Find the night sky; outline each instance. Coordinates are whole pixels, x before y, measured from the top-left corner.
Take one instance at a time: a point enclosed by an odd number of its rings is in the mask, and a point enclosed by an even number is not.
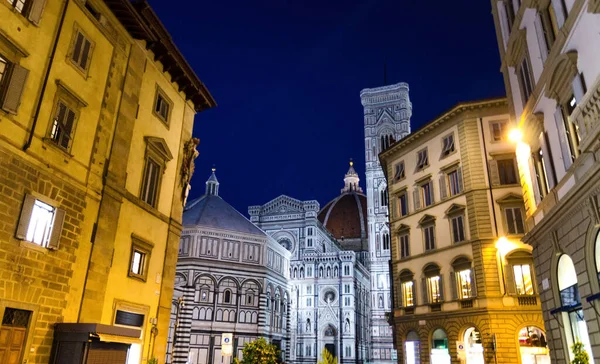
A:
[[[216,166],[221,196],[245,215],[249,205],[263,204],[283,193],[302,200],[317,199],[322,206],[340,193],[349,158],[353,158],[364,189],[364,145],[363,112],[359,96],[361,89],[381,86],[384,82],[384,63],[387,63],[387,83],[408,82],[413,106],[412,131],[459,102],[505,95],[499,68],[500,64],[490,2],[483,0],[454,1],[392,0],[250,0],[228,1],[150,0],[151,4],[171,34],[175,42],[218,103],[217,107],[196,115],[194,135],[201,139],[190,199],[202,195],[212,166]]]

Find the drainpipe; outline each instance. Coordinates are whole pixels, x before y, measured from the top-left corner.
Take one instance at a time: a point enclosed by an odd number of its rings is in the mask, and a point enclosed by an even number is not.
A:
[[[28,139],[22,149],[25,152],[31,145],[38,119],[42,103],[43,97],[45,93],[49,77],[50,72],[52,68],[53,63],[57,47],[59,38],[61,33],[65,17],[69,4],[69,0],[65,0],[65,4],[62,10],[55,38],[53,43],[51,52],[49,58],[48,64],[46,68],[39,97],[38,98],[34,113],[32,126],[28,136]]]

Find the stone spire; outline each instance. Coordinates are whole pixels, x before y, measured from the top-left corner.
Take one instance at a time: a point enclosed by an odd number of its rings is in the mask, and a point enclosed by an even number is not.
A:
[[[353,167],[353,163],[352,158],[349,163],[350,165],[349,169],[345,176],[344,180],[345,186],[341,191],[343,193],[351,192],[353,191],[361,193],[363,192],[359,184],[360,179]]]
[[[206,195],[211,195],[218,196],[219,184],[215,174],[216,168],[212,167],[212,173],[208,180],[206,182]]]

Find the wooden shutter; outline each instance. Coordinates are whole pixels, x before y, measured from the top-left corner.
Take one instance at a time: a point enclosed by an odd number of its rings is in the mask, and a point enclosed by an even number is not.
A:
[[[512,267],[512,265],[507,263],[504,267],[505,269],[505,273],[506,293],[509,295],[516,295],[516,286],[514,278],[514,273]]]
[[[538,40],[542,62],[544,64],[548,55],[549,47],[547,43],[546,44],[546,39],[544,34],[544,30],[542,25],[541,16],[539,13],[535,18],[534,23],[534,25],[536,33]]]
[[[2,102],[2,109],[7,112],[12,114],[16,114],[21,101],[24,88],[28,75],[29,71],[17,64],[12,64],[10,75]]]
[[[446,179],[446,175],[445,173],[441,173],[439,177],[440,192],[440,196],[441,200],[443,200],[447,198],[447,192]]]
[[[428,182],[429,186],[429,192],[431,199],[431,204],[433,204],[435,203],[434,186],[432,179]]]
[[[463,192],[464,188],[463,178],[462,171],[462,167],[459,167],[457,170],[457,174],[459,190],[459,193]]]
[[[572,82],[573,93],[577,103],[579,104],[582,102],[585,92],[581,74],[577,74],[574,78]]]
[[[497,160],[493,159],[492,159],[488,161],[488,166],[490,174],[490,182],[492,186],[496,186],[500,185],[500,180]]]
[[[477,295],[477,288],[475,272],[475,268],[473,266],[470,271],[471,273],[471,295],[472,297],[476,297]]]
[[[419,192],[420,187],[418,186],[417,185],[415,189],[413,192],[413,197],[415,209],[415,211],[420,209],[421,208],[420,191]]]
[[[533,190],[536,205],[540,203],[541,201],[540,186],[538,186],[537,178],[536,177],[537,173],[534,166],[534,161],[532,155],[528,160],[530,172],[532,180],[532,185],[531,187]]]
[[[16,238],[24,240],[26,236],[30,221],[32,212],[36,199],[31,194],[26,194],[21,211],[21,213],[18,224],[17,230],[15,234]]]
[[[559,30],[563,25],[565,21],[566,16],[567,15],[563,13],[563,8],[561,2],[563,0],[551,0],[552,5],[554,9],[554,12],[556,16],[557,23]]]
[[[459,288],[456,281],[456,272],[451,272],[449,277],[450,277],[451,290],[452,300],[456,300],[458,297],[458,290]]]
[[[46,2],[46,0],[32,0],[31,5],[29,12],[28,19],[33,23],[36,25],[39,25],[45,6]]]
[[[413,284],[411,289],[412,289],[413,304],[412,307],[413,307],[417,306],[416,293],[416,289],[417,283],[416,285],[416,280],[413,280],[412,282]]]
[[[65,210],[60,209],[56,209],[55,212],[54,221],[52,227],[50,239],[48,244],[48,248],[54,250],[58,249],[63,228],[64,220],[66,214]]]
[[[565,172],[572,165],[572,161],[570,152],[569,147],[569,143],[567,139],[566,131],[562,113],[562,109],[559,105],[554,113],[554,117],[556,125],[558,131],[559,141]]]
[[[398,301],[397,303],[396,301],[396,307],[404,307],[404,298],[403,300],[404,294],[404,289],[403,282],[400,280],[398,280],[397,283],[396,288],[398,291],[397,297]]]
[[[546,132],[541,132],[539,138],[539,139],[543,154],[543,158],[545,167],[546,167],[547,179],[549,185],[547,190],[551,190],[555,186],[556,182],[554,179],[555,173],[554,175],[553,164],[551,158],[551,154],[549,149],[549,145],[547,143],[547,139]]]
[[[439,288],[440,300],[441,302],[445,301],[444,290],[444,281],[443,276],[441,273],[439,276]]]
[[[427,280],[426,278],[422,278],[422,302],[424,305],[429,303],[428,297]]]

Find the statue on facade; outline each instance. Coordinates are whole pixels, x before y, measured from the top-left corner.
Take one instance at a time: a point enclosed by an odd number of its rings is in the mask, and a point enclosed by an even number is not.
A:
[[[194,160],[200,154],[196,149],[199,143],[199,138],[192,138],[184,144],[184,154],[181,169],[182,202],[184,207],[185,206],[190,189],[191,191],[191,186],[190,182],[194,172],[195,164]]]

